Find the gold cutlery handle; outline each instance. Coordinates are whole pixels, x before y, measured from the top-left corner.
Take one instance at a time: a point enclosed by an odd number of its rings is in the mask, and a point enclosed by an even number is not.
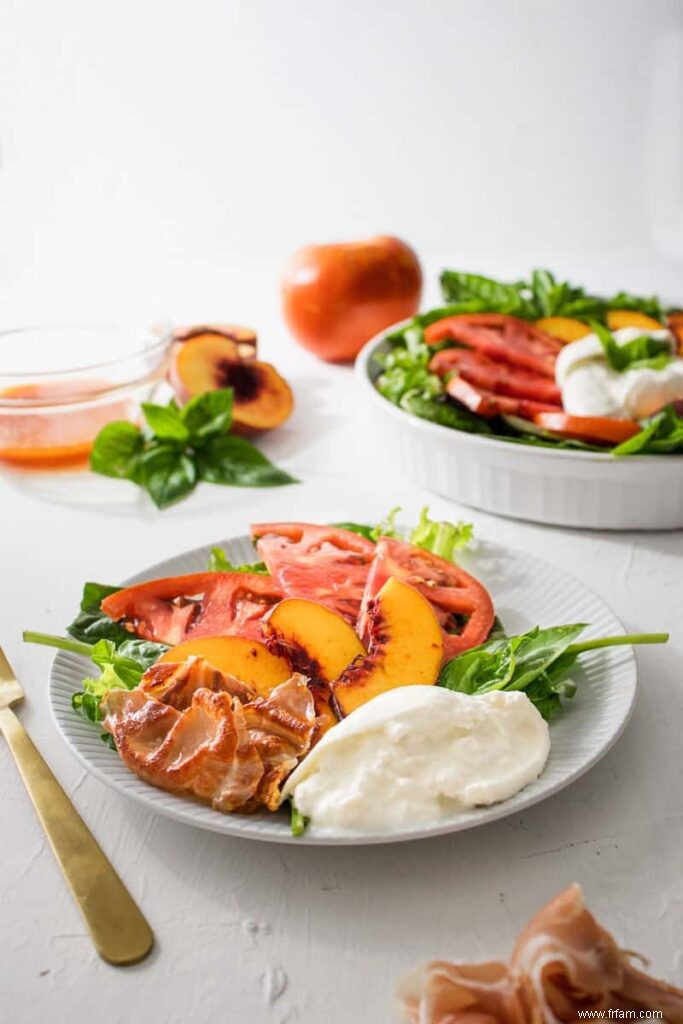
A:
[[[150,951],[155,940],[149,925],[119,877],[19,721],[10,708],[0,709],[0,729],[4,734],[32,801],[99,954],[112,965],[121,966],[140,962]]]

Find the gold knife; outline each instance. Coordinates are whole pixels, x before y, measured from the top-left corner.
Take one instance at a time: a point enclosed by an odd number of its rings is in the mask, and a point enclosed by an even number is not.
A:
[[[0,646],[0,731],[4,734],[43,827],[100,956],[112,965],[119,966],[133,964],[145,958],[152,949],[154,941],[152,930],[121,880],[10,707],[24,698],[24,694]]]

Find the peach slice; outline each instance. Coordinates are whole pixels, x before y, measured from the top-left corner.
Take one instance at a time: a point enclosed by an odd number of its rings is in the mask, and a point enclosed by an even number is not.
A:
[[[565,317],[553,316],[551,317],[545,317],[536,321],[536,326],[540,329],[561,341],[567,343],[577,340],[591,333],[591,329],[589,325],[577,319]]]
[[[607,325],[613,331],[623,328],[632,327],[650,331],[660,330],[665,329],[665,325],[641,312],[628,310],[609,310],[606,316]]]
[[[414,588],[394,577],[390,577],[369,606],[369,644],[367,657],[354,661],[331,685],[336,706],[341,716],[345,716],[367,701],[383,692],[400,686],[417,684],[432,685],[437,681],[443,657],[443,634],[431,604]]]
[[[285,657],[295,671],[305,675],[312,681],[330,683],[340,675],[356,658],[365,656],[366,651],[356,633],[343,617],[327,607],[312,600],[289,598],[283,600],[272,609],[263,620],[262,627],[269,650]]]
[[[238,344],[231,338],[201,334],[176,347],[170,371],[171,382],[180,400],[186,401],[193,397],[218,388],[232,387],[234,391],[233,429],[247,431],[268,430],[278,426],[290,416],[293,406],[293,395],[288,385],[271,364],[252,359],[244,360],[239,357]]]
[[[256,358],[257,349],[257,335],[253,329],[242,326],[230,324],[203,324],[178,328],[172,333],[176,342],[185,342],[198,337],[222,337],[233,341],[236,346],[236,353],[239,358],[246,359]]]
[[[192,657],[204,658],[212,665],[256,689],[264,697],[276,686],[290,678],[292,673],[286,660],[269,651],[266,646],[258,641],[250,640],[237,636],[208,636],[187,640],[170,649],[159,658],[157,663],[183,662]]]
[[[329,684],[340,675],[355,659],[365,657],[366,651],[356,633],[344,618],[322,604],[306,599],[286,598],[274,607],[263,620],[262,628],[269,650],[284,657],[294,670],[308,677],[318,716],[323,720],[323,730],[336,723],[337,717],[331,706],[331,693]]]

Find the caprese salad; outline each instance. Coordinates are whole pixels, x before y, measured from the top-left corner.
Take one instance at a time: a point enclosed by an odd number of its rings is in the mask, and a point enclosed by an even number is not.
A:
[[[446,306],[416,316],[409,325],[388,335],[375,357],[379,372],[375,383],[380,394],[410,414],[459,430],[482,434],[517,443],[612,452],[616,455],[683,453],[683,312],[665,311],[658,300],[620,293],[610,298],[594,297],[540,269],[527,280],[507,284],[480,275],[447,270],[440,276]]]
[[[89,657],[98,669],[73,696],[73,711],[99,726],[104,739],[139,778],[164,789],[201,798],[221,812],[275,811],[289,800],[296,835],[310,819],[319,829],[394,830],[408,823],[439,821],[463,809],[506,799],[540,775],[551,745],[547,723],[574,692],[571,669],[582,652],[614,644],[664,642],[665,634],[621,636],[581,642],[582,623],[535,629],[507,638],[485,585],[456,563],[457,552],[471,540],[472,526],[431,520],[426,509],[412,531],[395,527],[396,510],[380,524],[253,523],[254,562],[234,566],[222,548],[213,548],[206,571],[157,579],[124,587],[86,583],[80,611],[63,638],[28,631],[23,638]]]

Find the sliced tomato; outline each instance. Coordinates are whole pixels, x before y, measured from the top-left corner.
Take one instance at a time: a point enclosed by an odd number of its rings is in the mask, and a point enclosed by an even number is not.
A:
[[[275,581],[269,577],[255,574],[209,572],[157,579],[125,588],[102,600],[101,608],[108,616],[139,637],[174,646],[189,638],[213,635],[239,635],[251,639],[261,639],[259,624],[264,614],[283,597]]]
[[[617,445],[638,433],[642,428],[634,421],[604,417],[594,417],[574,416],[561,412],[546,412],[535,413],[533,420],[536,424],[560,436],[591,443]]]
[[[479,351],[490,358],[513,364],[554,379],[554,368],[556,356],[563,346],[559,341],[541,330],[532,323],[502,314],[488,313],[452,315],[435,322],[425,329],[425,338],[428,344],[435,344],[448,339]]]
[[[306,598],[320,602],[338,613],[355,626],[375,545],[365,538],[345,529],[304,523],[269,523],[252,525],[251,531],[261,558],[286,597]]]
[[[474,350],[463,348],[449,348],[437,352],[430,362],[429,368],[431,372],[443,376],[455,370],[466,380],[478,387],[498,394],[561,406],[561,392],[555,383],[544,376],[500,361],[495,361]]]
[[[446,384],[446,390],[449,395],[477,415],[487,418],[502,414],[516,415],[526,419],[532,419],[538,414],[545,412],[558,412],[557,406],[552,404],[539,402],[497,394],[475,386],[460,376],[452,376]]]
[[[490,633],[494,619],[494,606],[488,591],[479,581],[451,562],[409,543],[389,538],[380,538],[376,546],[363,598],[358,626],[359,635],[367,644],[369,627],[369,605],[388,578],[395,577],[413,586],[429,600],[444,632],[444,656],[447,660],[483,642]]]

